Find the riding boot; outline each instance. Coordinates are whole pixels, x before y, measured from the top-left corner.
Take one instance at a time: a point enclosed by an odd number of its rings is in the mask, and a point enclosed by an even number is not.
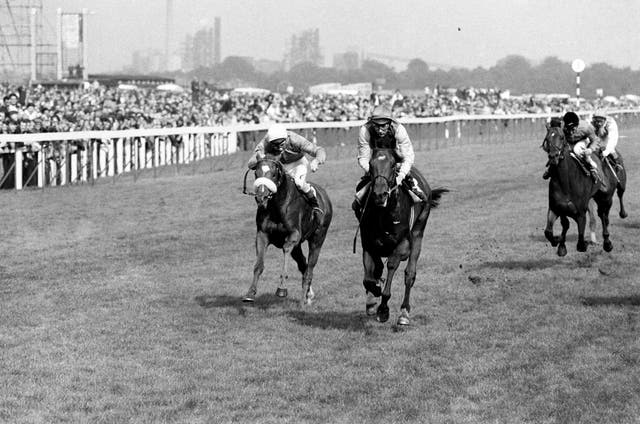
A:
[[[403,184],[413,193],[421,200],[419,201],[425,203],[429,200],[426,195],[419,186],[415,178],[411,176],[407,176],[403,181]]]
[[[590,171],[592,179],[593,179],[594,183],[596,183],[601,180],[601,178],[598,172],[598,169],[590,154],[585,154],[585,157],[590,167]]]
[[[312,186],[311,188],[308,192],[304,193],[307,200],[311,206],[314,217],[318,219],[324,214],[324,212],[320,207],[317,197],[315,189]]]
[[[616,173],[624,169],[622,162],[619,155],[617,155],[611,154],[610,156],[615,166]]]

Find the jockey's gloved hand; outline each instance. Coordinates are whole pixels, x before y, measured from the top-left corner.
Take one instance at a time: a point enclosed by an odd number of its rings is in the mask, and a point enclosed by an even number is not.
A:
[[[399,173],[396,177],[396,185],[399,186],[401,185],[403,180],[404,180],[405,176],[406,175],[400,174]]]
[[[319,164],[319,162],[318,160],[314,158],[310,163],[310,168],[312,172],[316,172],[318,168]]]
[[[326,160],[326,153],[324,149],[320,147],[316,153],[315,159],[317,160],[319,164],[324,164],[324,163]]]

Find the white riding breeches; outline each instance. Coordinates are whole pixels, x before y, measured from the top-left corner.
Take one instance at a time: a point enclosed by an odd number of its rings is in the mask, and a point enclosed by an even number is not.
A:
[[[588,149],[587,146],[586,141],[580,141],[575,144],[573,148],[573,152],[579,157],[582,158],[586,158],[594,168],[597,168],[597,164],[592,160],[590,156],[586,156],[585,152],[591,153],[591,149]]]
[[[293,178],[296,185],[303,193],[308,193],[311,188],[310,184],[306,182],[306,176],[308,172],[309,160],[304,156],[297,161],[291,163],[283,164],[285,171]]]

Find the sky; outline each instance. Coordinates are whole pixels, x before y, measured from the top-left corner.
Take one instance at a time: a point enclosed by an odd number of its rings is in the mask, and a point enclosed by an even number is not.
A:
[[[286,45],[292,35],[308,29],[318,28],[321,47],[326,66],[331,66],[333,55],[355,48],[359,52],[372,53],[408,59],[419,58],[428,63],[466,68],[489,67],[508,55],[521,55],[535,64],[550,56],[569,62],[579,57],[588,65],[603,62],[616,67],[629,67],[634,70],[640,70],[640,0],[395,0],[171,0],[173,5],[173,26],[170,40],[171,50],[177,50],[186,35],[213,24],[215,16],[221,18],[221,56],[249,56],[259,59],[282,60]],[[166,0],[44,0],[45,19],[53,27],[57,7],[69,13],[88,9],[88,69],[93,73],[119,70],[130,64],[133,50],[165,49]]]

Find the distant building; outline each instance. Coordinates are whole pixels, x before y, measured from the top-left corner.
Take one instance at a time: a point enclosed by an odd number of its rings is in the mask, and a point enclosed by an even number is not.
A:
[[[283,70],[283,65],[281,61],[270,60],[266,59],[258,59],[253,61],[254,69],[259,72],[266,74],[272,74],[279,71]]]
[[[293,34],[287,45],[287,51],[285,55],[285,70],[289,70],[294,66],[301,63],[308,62],[312,63],[318,66],[323,66],[324,59],[321,53],[319,42],[319,28],[306,30],[298,34]]]
[[[155,50],[135,51],[132,56],[132,60],[131,71],[135,73],[140,73],[144,74],[164,71],[166,58],[164,53],[156,49]]]
[[[360,58],[358,53],[354,51],[349,51],[347,52],[334,54],[333,61],[333,67],[338,70],[342,71],[346,71],[355,70],[360,68]]]
[[[188,71],[203,67],[210,68],[221,63],[221,44],[220,35],[221,29],[220,18],[216,17],[214,21],[214,26],[200,29],[194,35],[188,34],[185,37],[182,48],[182,69]]]

